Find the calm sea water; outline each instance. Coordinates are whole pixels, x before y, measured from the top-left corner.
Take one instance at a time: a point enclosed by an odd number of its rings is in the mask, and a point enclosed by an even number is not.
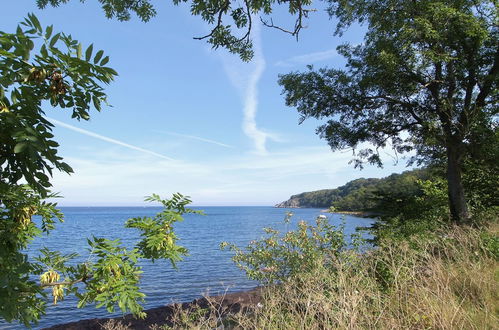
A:
[[[248,280],[242,272],[230,260],[231,252],[219,250],[220,241],[228,241],[243,246],[263,236],[262,227],[272,227],[282,230],[286,229],[283,220],[287,211],[292,211],[294,215],[288,229],[294,228],[299,220],[313,221],[321,213],[319,209],[281,209],[270,207],[198,207],[206,212],[206,216],[186,215],[184,222],[178,223],[175,228],[177,235],[181,238],[180,244],[189,249],[190,255],[178,264],[178,270],[173,270],[169,262],[143,262],[142,291],[147,295],[145,308],[156,307],[174,302],[190,301],[206,293],[217,294],[246,290],[255,287],[258,283]],[[124,228],[124,223],[129,217],[153,215],[162,209],[154,207],[67,207],[62,209],[65,215],[65,223],[61,224],[48,236],[38,239],[32,244],[29,252],[36,251],[45,246],[53,250],[59,250],[65,253],[77,252],[82,256],[75,261],[86,261],[89,255],[86,238],[93,236],[113,239],[120,238],[125,245],[132,246],[138,239],[137,230]],[[76,306],[76,299],[70,297],[54,306],[50,305],[45,315],[35,329],[87,318],[106,317],[110,316],[104,308],[96,309],[93,305],[79,310]],[[354,233],[356,227],[370,225],[374,220],[350,216],[328,215],[332,224],[340,224],[343,218],[346,222],[346,234]],[[21,329],[25,327],[16,324],[10,324],[0,321],[0,329]]]

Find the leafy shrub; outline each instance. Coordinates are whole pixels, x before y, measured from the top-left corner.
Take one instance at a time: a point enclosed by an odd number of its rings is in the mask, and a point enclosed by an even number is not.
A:
[[[432,236],[435,231],[448,223],[449,215],[447,197],[447,189],[446,182],[442,179],[434,178],[431,180],[417,180],[417,183],[423,193],[419,196],[414,196],[403,201],[397,211],[392,212],[381,216],[380,221],[375,224],[372,229],[376,242],[386,238],[405,240],[414,235],[425,235]]]
[[[79,254],[73,253],[65,255],[45,248],[40,251],[40,255],[30,261],[25,251],[33,239],[51,231],[57,221],[62,221],[62,214],[53,203],[47,203],[35,192],[26,186],[1,185],[3,187],[0,208],[0,282],[0,316],[9,322],[18,320],[27,326],[35,322],[45,313],[47,297],[51,294],[54,305],[69,294],[73,294],[79,299],[78,308],[95,303],[97,307],[104,307],[110,312],[114,312],[117,306],[123,312],[129,311],[140,317],[145,317],[141,303],[145,297],[139,287],[139,278],[142,271],[138,263],[140,259],[165,259],[171,261],[174,266],[187,253],[187,249],[177,244],[178,239],[173,230],[173,225],[182,219],[184,213],[203,213],[185,207],[192,201],[180,194],[175,194],[170,200],[163,200],[155,194],[145,200],[153,202],[160,202],[165,208],[155,216],[135,218],[127,220],[126,227],[140,229],[142,238],[135,247],[127,248],[120,241],[94,237],[88,240],[91,253],[95,257],[93,262],[76,263],[72,261]],[[40,224],[32,220],[35,214],[41,217]],[[35,280],[33,275],[38,276],[40,281]]]
[[[497,294],[497,259],[493,258],[488,251],[497,243],[497,229],[493,226],[483,228],[463,227],[456,226],[437,230],[434,237],[413,235],[408,242],[386,238],[378,248],[362,254],[343,252],[345,257],[334,259],[327,268],[321,263],[306,271],[298,273],[277,285],[267,287],[261,306],[250,313],[235,317],[238,327],[246,329],[455,329],[491,329],[496,327],[499,298]]]
[[[321,265],[330,269],[335,264],[335,260],[343,257],[343,253],[349,245],[344,234],[344,224],[337,226],[332,225],[325,216],[318,216],[315,221],[315,225],[309,224],[303,220],[298,223],[296,230],[292,230],[283,234],[273,228],[265,228],[266,237],[259,240],[252,241],[245,249],[241,249],[234,245],[226,242],[221,244],[221,248],[227,248],[236,253],[232,258],[239,268],[245,271],[248,277],[266,284],[270,284],[284,281],[298,274],[308,272]],[[359,235],[353,235],[357,246],[361,243]],[[292,214],[290,212],[285,219],[286,224],[290,222]]]

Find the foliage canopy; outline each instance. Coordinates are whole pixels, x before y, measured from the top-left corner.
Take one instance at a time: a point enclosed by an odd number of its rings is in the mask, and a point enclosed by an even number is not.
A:
[[[297,37],[300,31],[304,27],[304,23],[312,9],[306,7],[312,4],[312,0],[272,0],[250,1],[210,0],[172,0],[173,4],[178,5],[184,3],[190,3],[190,11],[193,16],[200,16],[202,20],[209,24],[211,29],[209,34],[193,38],[199,40],[205,40],[215,48],[223,47],[231,52],[240,56],[242,60],[249,61],[253,55],[251,33],[253,26],[261,22],[268,27],[276,28]],[[116,18],[121,21],[130,20],[133,13],[143,21],[148,21],[157,13],[151,0],[98,0],[101,4],[103,10],[107,18]],[[269,16],[273,10],[273,6],[287,4],[290,15],[296,17],[294,26],[288,30],[276,25]],[[55,7],[69,2],[71,0],[35,0],[39,8],[45,8],[48,4]],[[257,13],[262,15],[258,21]]]
[[[72,170],[57,153],[58,143],[53,140],[52,125],[46,118],[42,107],[47,101],[54,107],[59,107],[71,111],[73,118],[89,120],[89,111],[92,104],[98,111],[107,101],[102,85],[109,84],[117,74],[113,69],[105,66],[110,59],[101,50],[92,55],[93,45],[89,46],[84,53],[81,44],[70,36],[63,33],[53,33],[53,26],[48,26],[44,31],[35,15],[31,15],[19,26],[15,34],[0,32],[0,52],[1,57],[0,68],[0,102],[2,126],[0,130],[1,144],[1,154],[0,163],[2,167],[0,178],[1,182],[16,183],[23,177],[32,188],[42,193],[50,186],[49,178],[54,168],[70,174]]]
[[[463,167],[468,163],[485,165],[465,174],[471,182],[491,173],[497,176],[497,165],[491,166],[497,159],[497,133],[499,61],[497,3],[491,0],[431,0],[414,1],[392,0],[327,0],[329,15],[338,18],[337,35],[356,22],[366,24],[368,31],[361,45],[341,45],[338,50],[348,61],[344,70],[325,68],[302,73],[294,72],[280,77],[287,104],[297,108],[302,120],[309,118],[328,119],[317,131],[334,150],[346,148],[358,149],[354,161],[360,167],[364,161],[381,166],[380,149],[389,146],[397,153],[416,151],[414,161],[424,163],[445,162],[450,210],[454,221],[467,221],[469,217],[463,174]],[[88,241],[99,260],[92,264],[67,265],[74,255],[61,255],[55,251],[44,250],[34,262],[22,252],[33,238],[52,229],[63,217],[54,204],[44,201],[50,194],[50,176],[54,168],[68,173],[72,171],[57,153],[57,145],[51,132],[52,124],[44,117],[43,104],[48,101],[54,107],[71,109],[73,118],[87,120],[92,103],[98,111],[106,99],[102,85],[110,83],[117,73],[106,65],[109,60],[102,51],[93,52],[93,45],[85,49],[65,33],[53,34],[51,26],[44,29],[32,14],[14,34],[0,32],[0,116],[1,122],[0,225],[2,273],[0,277],[0,315],[8,320],[19,320],[26,324],[37,320],[44,312],[45,288],[51,288],[54,302],[73,291],[80,299],[80,306],[95,302],[111,311],[117,306],[141,315],[140,300],[143,296],[137,286],[140,269],[136,263],[139,258],[166,258],[174,263],[187,251],[177,245],[172,226],[187,210],[188,199],[178,194],[167,202],[154,195],[150,200],[161,202],[166,209],[154,218],[132,218],[125,225],[142,230],[142,239],[134,249],[128,250],[117,241],[95,238]],[[309,13],[310,0],[293,0],[287,1],[173,0],[174,4],[190,2],[192,15],[199,16],[213,27],[210,33],[196,39],[206,39],[214,48],[223,47],[247,60],[251,60],[251,28],[258,13],[264,25],[297,35]],[[145,22],[157,14],[150,0],[99,0],[107,17],[128,20],[133,12]],[[275,7],[284,4],[296,19],[294,28],[287,30],[265,19]],[[441,186],[425,183],[433,199],[421,199],[415,205],[422,207],[435,200],[441,202]],[[38,7],[57,6],[70,0],[37,0]],[[34,214],[42,216],[40,226],[31,221]],[[488,200],[494,201],[494,191],[487,185]],[[277,245],[271,238],[264,247],[271,250]],[[31,279],[33,274],[40,276],[40,283]],[[303,223],[301,230],[306,234],[309,229]],[[252,251],[260,253],[257,243]],[[30,187],[19,184],[23,179]],[[85,286],[80,292],[77,283]]]
[[[347,182],[346,184],[334,189],[327,189],[303,193],[291,196],[289,200],[280,204],[280,206],[287,207],[303,207],[326,208],[332,206],[338,211],[373,211],[377,213],[385,213],[389,208],[398,209],[400,201],[405,201],[409,198],[415,197],[423,193],[416,181],[430,179],[430,171],[427,169],[418,169],[410,171],[406,171],[400,174],[393,174],[384,178],[360,178]]]

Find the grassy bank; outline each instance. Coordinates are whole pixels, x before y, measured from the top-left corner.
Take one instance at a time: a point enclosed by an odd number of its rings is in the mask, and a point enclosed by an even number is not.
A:
[[[261,308],[256,308],[250,313],[232,315],[230,324],[235,327],[247,329],[345,329],[349,328],[366,329],[370,328],[397,329],[493,329],[497,326],[499,302],[497,280],[499,274],[497,248],[497,223],[481,229],[456,227],[429,238],[418,237],[402,244],[398,241],[386,242],[379,248],[367,254],[359,255],[347,252],[335,261],[332,269],[319,264],[311,271],[295,276],[281,285],[268,289],[264,296]],[[198,323],[178,322],[177,327],[194,328],[209,328],[215,326],[216,319],[210,318]]]
[[[335,262],[332,270],[319,264],[310,272],[302,274],[267,292],[261,309],[257,309],[253,315],[240,315],[235,323],[243,328],[260,329],[346,329],[350,328],[363,329],[377,328],[388,329],[493,329],[497,326],[499,305],[497,283],[499,272],[497,256],[497,225],[481,230],[466,228],[454,228],[442,235],[437,235],[433,240],[418,238],[403,244],[399,242],[386,242],[381,248],[364,255],[346,255]]]
[[[342,249],[339,253],[310,256],[306,262],[294,265],[296,271],[278,284],[270,284],[263,292],[261,303],[227,315],[220,304],[214,303],[207,308],[179,310],[167,325],[152,326],[157,329],[211,329],[219,327],[223,324],[225,328],[244,329],[495,329],[499,321],[499,299],[497,283],[499,276],[499,226],[496,218],[486,224],[479,227],[443,227],[433,232],[428,232],[402,239],[382,239],[376,248],[366,253]],[[107,329],[125,329],[125,325],[114,322],[106,325]],[[309,239],[302,236],[309,246],[314,232],[310,231]],[[281,249],[278,241],[270,244]],[[270,273],[267,268],[262,273]],[[254,253],[248,256],[257,257]]]

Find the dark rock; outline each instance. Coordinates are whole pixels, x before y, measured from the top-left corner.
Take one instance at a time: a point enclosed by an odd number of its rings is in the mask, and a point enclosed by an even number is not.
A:
[[[57,325],[44,329],[57,330],[100,330],[105,329],[104,325],[108,322],[113,320],[135,330],[144,330],[149,329],[153,325],[167,325],[172,326],[172,319],[176,309],[180,308],[186,310],[200,308],[209,308],[215,305],[222,315],[241,312],[254,307],[261,301],[262,295],[262,288],[258,287],[252,290],[241,292],[231,293],[219,296],[198,298],[189,303],[173,304],[146,310],[147,317],[144,319],[135,319],[131,313],[122,317],[110,318],[101,318],[87,319],[64,324]]]

